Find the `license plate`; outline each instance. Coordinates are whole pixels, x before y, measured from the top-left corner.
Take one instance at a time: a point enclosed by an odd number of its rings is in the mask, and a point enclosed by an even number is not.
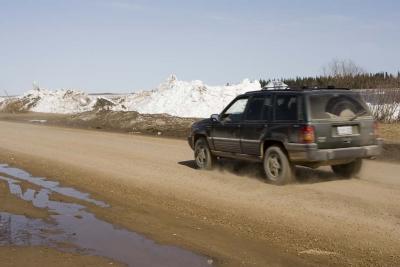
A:
[[[338,125],[337,130],[338,135],[351,135],[353,134],[352,130],[352,126],[339,126]]]

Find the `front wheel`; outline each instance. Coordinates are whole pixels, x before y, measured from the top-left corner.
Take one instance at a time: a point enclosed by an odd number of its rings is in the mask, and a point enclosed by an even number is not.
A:
[[[347,164],[333,165],[331,167],[332,169],[335,174],[344,178],[350,178],[355,176],[361,171],[362,165],[362,159],[357,159]]]
[[[282,185],[290,183],[294,180],[294,167],[290,162],[287,155],[285,154],[279,146],[270,146],[265,152],[264,156],[263,165],[266,177],[268,181],[274,184],[278,185]]]
[[[204,169],[208,170],[212,169],[214,164],[216,160],[215,156],[212,155],[207,142],[205,138],[201,138],[196,141],[195,146],[194,154],[196,165],[199,169]]]

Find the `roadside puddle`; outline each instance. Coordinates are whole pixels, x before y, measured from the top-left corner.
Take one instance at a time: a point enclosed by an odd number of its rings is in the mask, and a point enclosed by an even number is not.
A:
[[[90,203],[102,208],[110,207],[107,203],[90,198],[90,195],[68,187],[62,187],[59,183],[39,177],[33,177],[25,171],[0,164],[0,179],[8,184],[10,193],[38,208],[45,209],[52,215],[47,219],[34,219],[23,216],[0,211],[0,246],[42,246],[53,247],[65,252],[76,252],[84,254],[106,257],[131,266],[210,266],[213,262],[208,258],[177,247],[158,244],[142,235],[120,228],[99,219],[93,214],[88,211],[86,206],[80,203]],[[58,194],[79,200],[80,204],[50,200],[52,194]]]

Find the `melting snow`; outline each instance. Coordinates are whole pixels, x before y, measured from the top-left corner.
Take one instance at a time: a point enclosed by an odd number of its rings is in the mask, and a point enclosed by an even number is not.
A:
[[[38,112],[53,113],[77,113],[91,110],[94,104],[95,104],[95,100],[91,99],[86,93],[80,91],[72,90],[60,90],[52,91],[44,89],[35,88],[31,90],[24,94],[21,98],[30,111]]]
[[[84,92],[73,90],[58,90],[54,91],[43,89],[35,88],[14,99],[21,100],[27,109],[34,112],[57,113],[78,113],[92,110],[98,106],[96,104],[106,104],[109,109],[116,111],[137,111],[141,113],[159,114],[164,113],[181,117],[208,117],[214,113],[218,113],[234,98],[238,95],[247,92],[261,89],[260,83],[257,81],[252,82],[247,79],[236,85],[214,86],[209,86],[198,80],[189,82],[179,80],[172,74],[165,82],[160,84],[156,89],[149,91],[143,91],[127,95],[117,96],[109,96],[105,95],[99,96],[90,96]],[[1,107],[1,97],[0,99],[0,109]]]
[[[208,117],[212,114],[221,112],[224,107],[238,95],[247,92],[261,89],[259,81],[251,82],[246,78],[242,83],[236,85],[216,86],[210,86],[206,85],[201,81],[193,81],[189,82],[177,80],[173,74],[166,82],[160,84],[158,88],[152,91],[145,91],[127,96],[121,99],[120,103],[124,105],[129,110],[134,110],[140,113],[149,113],[154,114],[161,113],[165,113],[176,116],[185,117]]]

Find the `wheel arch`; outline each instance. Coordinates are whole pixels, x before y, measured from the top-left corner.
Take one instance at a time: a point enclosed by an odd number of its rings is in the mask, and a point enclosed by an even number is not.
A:
[[[284,143],[280,140],[265,140],[261,142],[260,151],[261,158],[263,158],[266,150],[267,150],[267,148],[274,145],[279,146],[282,150],[288,157],[289,159],[289,155],[287,149],[285,147]]]
[[[204,138],[209,146],[207,138],[207,135],[204,133],[195,133],[193,136],[193,146],[195,146],[198,139],[199,140],[200,138]]]

